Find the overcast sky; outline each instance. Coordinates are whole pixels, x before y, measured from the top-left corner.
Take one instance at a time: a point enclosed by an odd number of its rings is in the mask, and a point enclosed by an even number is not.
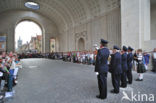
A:
[[[24,21],[20,23],[16,26],[15,32],[15,36],[16,48],[17,46],[17,42],[20,36],[23,42],[24,45],[27,41],[29,42],[31,38],[31,36],[41,35],[42,33],[42,32],[39,26],[35,23],[31,21]]]

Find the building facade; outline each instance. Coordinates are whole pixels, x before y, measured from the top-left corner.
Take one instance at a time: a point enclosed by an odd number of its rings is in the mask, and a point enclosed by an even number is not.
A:
[[[36,38],[36,49],[38,53],[41,53],[42,51],[42,35],[37,35]]]

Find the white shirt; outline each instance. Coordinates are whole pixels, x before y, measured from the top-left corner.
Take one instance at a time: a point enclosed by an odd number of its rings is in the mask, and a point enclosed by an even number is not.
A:
[[[85,55],[82,55],[82,58],[85,59]]]
[[[16,64],[13,60],[10,68],[11,69],[15,69],[16,68]]]
[[[143,57],[142,54],[139,54],[138,56],[138,60],[141,61],[142,61]]]
[[[93,61],[94,57],[94,54],[90,54],[90,57]]]
[[[4,76],[3,75],[2,71],[1,73],[0,71],[0,77]]]

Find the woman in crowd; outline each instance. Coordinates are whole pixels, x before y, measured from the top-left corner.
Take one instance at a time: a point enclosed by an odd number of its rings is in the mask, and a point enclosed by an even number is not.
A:
[[[1,84],[4,84],[2,83],[3,79],[3,75],[5,72],[3,68],[2,62],[2,58],[0,58],[0,88],[2,90],[1,88],[3,88]]]
[[[143,61],[144,57],[143,59],[142,49],[138,49],[137,52],[137,57],[135,58],[137,62],[137,67],[138,79],[135,80],[137,81],[143,81],[143,74],[145,71],[145,69]]]
[[[148,70],[149,61],[150,59],[150,55],[146,52],[144,52],[144,58],[145,62],[144,60],[145,65],[145,69]]]
[[[14,77],[13,79],[14,70],[16,66],[15,62],[13,57],[11,57],[9,61],[10,67],[9,72],[8,85],[8,91],[11,92],[12,90],[13,85],[13,81]]]
[[[134,56],[133,54],[134,58],[133,60],[134,66],[134,70],[137,71],[137,51],[135,51]]]
[[[94,56],[93,52],[90,52],[90,57],[89,61],[90,59],[90,64],[93,64],[94,62]]]
[[[15,58],[15,63],[16,65],[14,71],[14,75],[13,73],[14,77],[14,84],[15,86],[18,82],[17,79],[17,75],[20,68],[22,68],[19,60],[17,57],[18,56],[13,57]]]

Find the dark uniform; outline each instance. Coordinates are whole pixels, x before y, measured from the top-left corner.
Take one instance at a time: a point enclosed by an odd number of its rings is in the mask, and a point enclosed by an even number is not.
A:
[[[126,52],[122,54],[122,68],[121,81],[121,87],[125,87],[123,88],[127,87],[127,69],[128,71],[127,62],[127,52],[126,54],[127,49],[124,45],[123,47],[123,51],[124,51]]]
[[[95,68],[95,72],[97,72],[100,74],[97,76],[98,80],[98,85],[100,94],[101,95],[97,96],[97,98],[104,99],[107,97],[107,80],[108,66],[108,58],[110,53],[108,48],[104,47],[104,48],[99,49],[97,54]],[[107,44],[107,41],[106,41],[102,39],[101,38],[101,43]]]
[[[132,73],[132,65],[133,57],[133,53],[132,55],[133,48],[129,47],[128,46],[128,50],[132,52],[128,53],[127,58],[127,62],[128,68],[127,73],[128,83],[131,84],[132,84],[132,78],[133,80]]]
[[[120,82],[121,72],[122,74],[121,60],[121,54],[118,52],[116,52],[116,53],[112,55],[110,69],[111,69],[112,79],[112,83],[114,88],[115,89],[110,92],[114,93],[119,93]],[[118,50],[120,49],[116,46],[114,46],[114,49]]]

